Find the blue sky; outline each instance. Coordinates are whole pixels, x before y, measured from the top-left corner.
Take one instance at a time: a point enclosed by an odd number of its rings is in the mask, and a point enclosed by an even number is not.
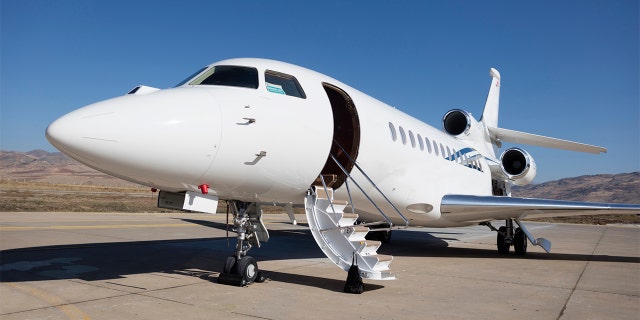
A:
[[[467,109],[479,118],[490,82],[488,69],[495,66],[502,74],[500,127],[604,146],[610,150],[607,154],[595,155],[526,146],[538,164],[538,182],[587,174],[640,171],[639,1],[325,1],[310,3],[295,1],[187,1],[0,0],[0,149],[18,151],[39,149],[54,151],[43,135],[48,123],[66,113],[90,103],[120,95],[140,84],[163,88],[172,86],[202,66],[223,59],[235,57],[256,57],[276,59],[304,66],[336,78],[440,129],[442,114],[453,108]]]

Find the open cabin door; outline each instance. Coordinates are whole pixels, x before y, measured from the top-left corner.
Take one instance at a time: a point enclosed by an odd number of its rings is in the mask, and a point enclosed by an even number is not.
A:
[[[324,82],[323,85],[331,104],[333,116],[333,141],[331,149],[321,173],[328,187],[335,189],[339,188],[343,184],[347,178],[347,174],[343,172],[330,156],[335,156],[340,164],[350,173],[354,165],[349,159],[357,159],[360,141],[360,125],[356,108],[352,100],[346,92],[335,86]],[[321,187],[322,185],[319,177],[313,184]],[[343,150],[349,153],[347,156]]]
[[[329,98],[333,114],[333,141],[331,149],[320,175],[305,197],[305,210],[310,231],[323,253],[338,266],[346,271],[356,270],[361,277],[367,279],[388,280],[396,278],[389,270],[389,266],[394,257],[376,253],[382,242],[366,239],[373,226],[382,226],[375,231],[389,231],[393,225],[391,220],[353,178],[351,174],[353,168],[361,174],[381,193],[379,189],[356,162],[360,141],[360,123],[355,105],[347,93],[334,85],[322,83]],[[353,203],[349,185],[355,185],[379,212],[384,221],[365,223],[359,222],[359,214]],[[344,185],[346,192],[334,197],[334,190]],[[348,281],[345,287],[350,288],[352,283]],[[394,206],[395,211],[408,222]],[[389,201],[387,197],[382,194],[385,199]]]

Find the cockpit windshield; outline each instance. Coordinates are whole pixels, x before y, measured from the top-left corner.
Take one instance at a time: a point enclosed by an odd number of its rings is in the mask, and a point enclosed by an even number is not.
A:
[[[189,83],[191,85],[212,85],[231,86],[258,89],[259,84],[257,68],[239,66],[215,66],[206,71]]]

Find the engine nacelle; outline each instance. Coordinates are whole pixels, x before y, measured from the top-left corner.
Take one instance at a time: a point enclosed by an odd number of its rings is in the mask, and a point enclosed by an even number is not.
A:
[[[468,112],[460,109],[453,109],[446,113],[443,118],[443,131],[450,135],[462,140],[467,140],[474,141],[478,143],[484,141],[485,137],[484,127]]]
[[[457,137],[464,136],[468,136],[472,128],[473,122],[477,122],[469,113],[463,110],[458,109],[454,109],[449,111],[444,115],[443,120],[443,130],[447,133],[453,136]]]
[[[536,165],[533,159],[528,152],[519,148],[510,148],[503,152],[500,158],[501,168],[504,175],[516,185],[523,186],[521,185],[526,185],[532,182],[536,175],[537,171]]]

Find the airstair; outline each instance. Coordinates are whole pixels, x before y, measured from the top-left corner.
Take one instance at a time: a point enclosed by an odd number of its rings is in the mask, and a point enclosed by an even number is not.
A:
[[[380,241],[366,240],[366,236],[369,232],[388,231],[394,227],[392,221],[354,179],[350,174],[338,161],[335,156],[331,155],[333,160],[347,176],[345,184],[349,200],[335,199],[334,190],[326,180],[331,178],[324,174],[317,177],[319,182],[310,189],[305,198],[305,210],[310,229],[317,243],[326,256],[338,266],[347,272],[354,262],[358,266],[361,278],[380,280],[391,280],[396,278],[389,270],[389,266],[394,257],[387,255],[378,254],[377,251],[381,244]],[[365,196],[374,206],[385,221],[361,224],[357,223],[359,217],[353,205],[349,181],[356,185]],[[408,221],[364,172],[354,160],[349,157],[355,166],[383,197],[408,226]],[[368,228],[383,224],[389,228]]]

